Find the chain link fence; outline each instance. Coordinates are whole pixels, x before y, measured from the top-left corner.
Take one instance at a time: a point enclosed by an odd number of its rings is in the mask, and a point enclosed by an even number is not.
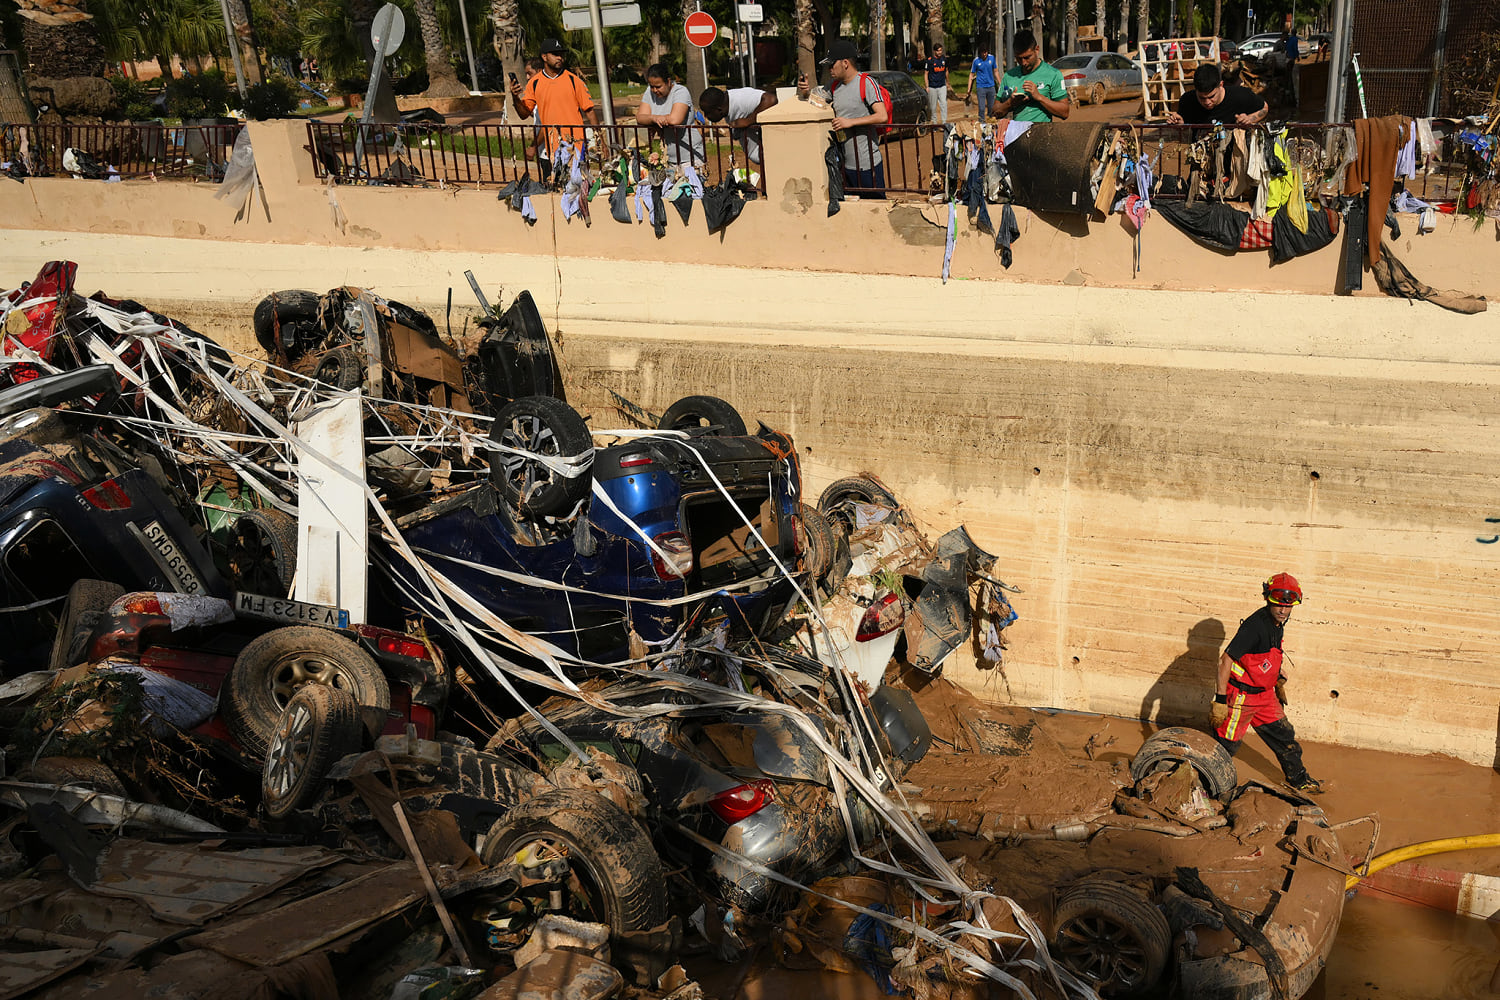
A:
[[[1447,67],[1470,54],[1471,49],[1484,43],[1486,35],[1500,29],[1500,0],[1354,0],[1352,50],[1357,54],[1362,76],[1365,113],[1372,117],[1391,115],[1452,117],[1481,110],[1456,101],[1445,79]],[[1361,116],[1360,86],[1350,78],[1344,111],[1346,120]]]

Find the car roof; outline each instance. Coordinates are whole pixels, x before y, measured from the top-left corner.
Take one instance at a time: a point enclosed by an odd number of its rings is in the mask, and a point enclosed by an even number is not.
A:
[[[1051,61],[1054,68],[1076,68],[1091,65],[1103,53],[1078,53],[1060,57]]]

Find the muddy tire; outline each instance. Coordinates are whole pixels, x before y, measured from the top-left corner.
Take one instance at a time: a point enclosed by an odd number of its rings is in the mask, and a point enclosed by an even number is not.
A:
[[[688,430],[703,427],[715,428],[710,432],[715,436],[743,436],[747,433],[745,422],[732,405],[720,398],[704,395],[685,397],[672,404],[662,416],[659,429],[668,430]]]
[[[123,783],[114,771],[100,761],[88,758],[60,757],[45,757],[21,768],[16,775],[17,780],[39,783],[80,787],[99,792],[125,797],[128,793]]]
[[[77,665],[87,658],[89,641],[96,627],[112,603],[125,593],[124,587],[111,582],[92,579],[80,579],[71,586],[63,603],[58,629],[49,658],[49,669],[54,671]]]
[[[900,503],[890,491],[871,477],[858,476],[838,480],[828,486],[818,500],[817,509],[823,513],[835,531],[842,531],[846,536],[855,526],[855,505],[868,504],[895,509],[900,507]]]
[[[287,704],[272,735],[262,769],[262,804],[267,815],[273,819],[283,819],[315,798],[328,771],[336,761],[361,749],[362,725],[359,706],[348,692],[326,685],[314,684],[299,688]]]
[[[319,359],[312,375],[314,380],[339,390],[351,390],[360,386],[365,380],[366,367],[358,351],[351,347],[337,347],[326,352]]]
[[[297,548],[297,523],[295,518],[279,510],[268,508],[245,512],[236,521],[229,541],[228,556],[230,576],[237,590],[270,597],[285,597],[290,593],[296,570]]]
[[[1164,915],[1148,898],[1132,887],[1108,881],[1089,881],[1070,886],[1059,896],[1051,951],[1055,959],[1079,976],[1091,982],[1101,996],[1111,998],[1138,997],[1153,989],[1163,976],[1170,950],[1172,932]]]
[[[232,736],[253,759],[264,760],[283,713],[296,691],[307,684],[323,684],[349,693],[365,719],[383,718],[390,708],[389,683],[372,658],[354,642],[338,634],[311,626],[292,626],[274,630],[253,640],[238,656],[220,694],[221,713]]]
[[[272,293],[258,303],[253,313],[253,326],[256,338],[261,348],[274,358],[283,354],[278,338],[279,328],[284,324],[291,322],[312,326],[316,323],[319,310],[319,296],[312,292],[303,290],[285,290]]]
[[[803,538],[805,550],[805,568],[813,580],[822,580],[833,566],[835,552],[835,541],[832,528],[827,518],[815,508],[800,502],[797,506],[798,525]]]
[[[1206,792],[1213,798],[1224,800],[1232,794],[1237,785],[1237,774],[1233,758],[1209,735],[1200,731],[1183,727],[1172,727],[1160,730],[1147,739],[1132,761],[1131,774],[1133,780],[1138,781],[1164,764],[1189,763],[1194,767],[1203,783]]]
[[[567,458],[588,452],[592,447],[592,435],[582,417],[563,401],[547,396],[533,396],[516,400],[501,408],[490,431],[492,439],[510,447],[552,458]],[[504,452],[493,452],[491,458],[491,478],[509,504],[526,517],[535,519],[567,512],[589,494],[591,478],[587,468],[579,475],[570,478],[534,459]]]
[[[507,862],[528,845],[538,842],[567,857],[570,868],[566,892],[568,917],[609,925],[612,936],[657,928],[668,920],[667,881],[662,864],[644,830],[625,812],[595,793],[564,789],[540,795],[517,806],[489,829],[480,858],[487,866]]]
[[[1105,104],[1106,99],[1106,86],[1101,82],[1096,84],[1090,89],[1089,96],[1089,103],[1097,106]]]

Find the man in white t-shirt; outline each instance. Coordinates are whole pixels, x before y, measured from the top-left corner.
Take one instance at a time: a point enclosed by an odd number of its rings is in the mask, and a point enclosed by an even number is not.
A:
[[[699,108],[706,120],[713,123],[725,121],[731,126],[731,137],[735,141],[744,143],[748,160],[758,165],[762,164],[760,142],[761,132],[757,116],[777,104],[776,94],[749,87],[729,89],[727,93],[718,87],[709,87],[699,96]]]
[[[660,135],[668,162],[702,164],[705,160],[703,133],[695,125],[692,101],[687,88],[673,79],[668,69],[663,64],[654,64],[646,72],[648,88],[635,115],[638,123],[650,126]]]

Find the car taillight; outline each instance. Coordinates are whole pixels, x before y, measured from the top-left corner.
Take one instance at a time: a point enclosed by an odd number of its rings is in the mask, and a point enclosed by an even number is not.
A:
[[[1085,74],[1078,72],[1074,72],[1063,75],[1063,81],[1081,81],[1085,79]]]
[[[718,794],[708,801],[709,808],[725,823],[733,824],[756,813],[767,804],[774,801],[774,787],[771,781],[763,779],[745,784]]]
[[[630,468],[653,464],[654,460],[651,455],[644,453],[631,453],[621,457],[619,464],[620,468]]]
[[[154,592],[140,592],[126,595],[116,601],[111,610],[117,613],[160,616],[164,614],[158,595]]]
[[[653,540],[656,546],[652,553],[653,567],[659,579],[669,581],[685,577],[692,571],[694,563],[691,543],[683,533],[675,531],[669,531],[658,535]],[[667,558],[663,561],[663,553]]]
[[[115,480],[109,479],[82,491],[82,496],[95,508],[103,510],[122,510],[130,508],[132,504],[129,496]]]
[[[382,635],[377,640],[377,648],[380,653],[397,655],[426,660],[431,659],[426,646],[422,642],[395,635]]]
[[[883,636],[901,627],[904,619],[904,610],[899,598],[894,592],[889,594],[872,604],[863,617],[859,625],[856,636],[856,642],[866,642]]]

